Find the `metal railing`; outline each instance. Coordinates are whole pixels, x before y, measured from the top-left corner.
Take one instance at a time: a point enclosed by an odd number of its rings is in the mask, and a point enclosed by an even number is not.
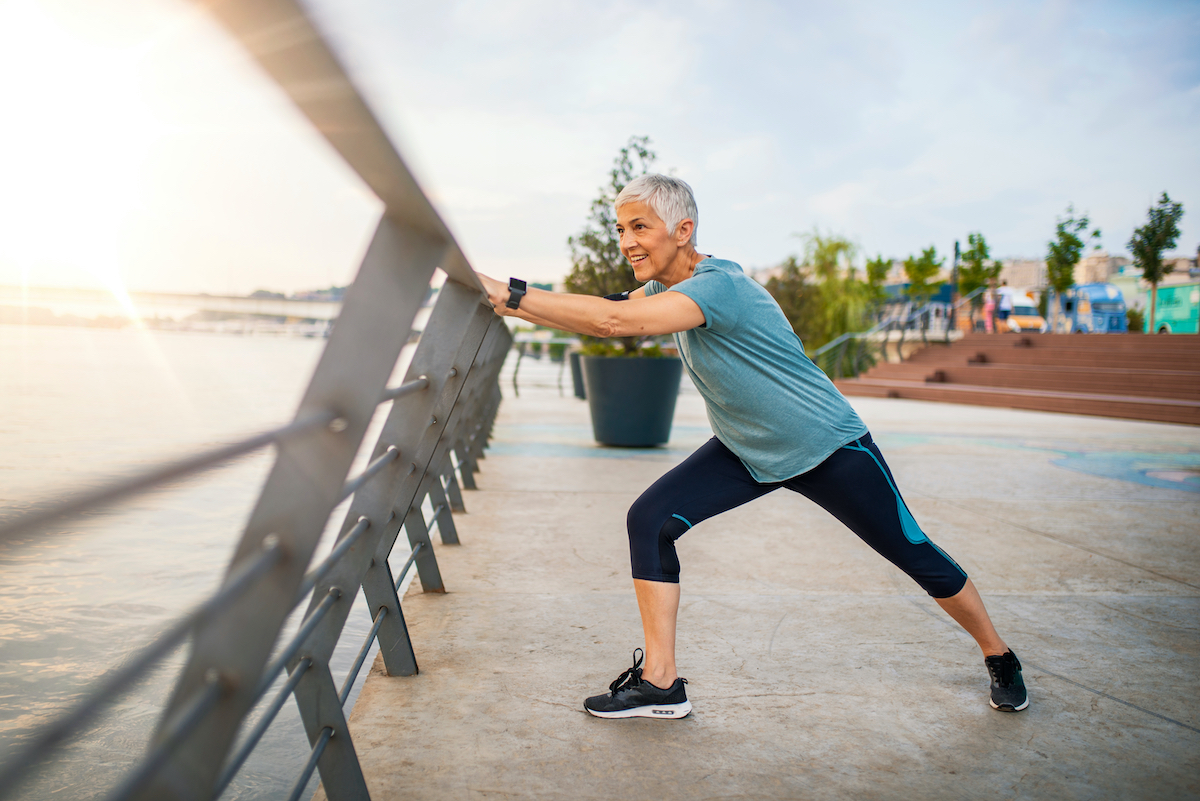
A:
[[[568,363],[570,350],[579,346],[581,341],[575,337],[541,337],[527,332],[514,334],[514,349],[517,355],[514,364],[511,379],[514,394],[519,395],[519,387],[518,378],[522,361],[531,352],[532,358],[541,359],[544,351],[546,357],[559,364],[555,386],[562,394],[563,390],[565,370]],[[552,349],[555,345],[561,349],[561,353],[556,356]]]
[[[960,308],[984,291],[980,288],[966,295],[948,309],[943,308],[945,304],[928,303],[916,309],[907,309],[905,313],[884,319],[866,331],[843,334],[812,353],[811,359],[831,378],[854,377],[887,358],[887,347],[892,344],[897,361],[904,361],[904,347],[910,332],[919,332],[922,345],[931,342],[930,333],[941,335],[931,341],[950,342]]]
[[[33,533],[52,521],[127,499],[149,489],[226,464],[234,457],[273,445],[277,455],[219,589],[88,691],[64,716],[33,733],[0,769],[0,798],[16,792],[31,769],[185,640],[191,650],[144,756],[110,795],[118,799],[214,799],[227,787],[289,696],[294,697],[313,751],[290,796],[297,799],[317,770],[329,799],[369,798],[343,707],[375,639],[388,675],[413,675],[418,668],[396,591],[414,566],[424,592],[445,591],[429,533],[435,524],[443,543],[458,543],[452,512],[463,510],[462,488],[474,488],[474,476],[500,402],[499,371],[512,339],[455,242],[315,27],[295,0],[246,0],[207,6],[245,47],[384,203],[386,208],[293,422],[242,441],[173,461],[96,490],[64,495],[53,505],[0,526],[0,544]],[[335,687],[329,661],[360,586],[371,610],[372,627],[349,674]],[[418,342],[402,385],[386,388],[437,267],[448,275]],[[347,476],[373,415],[382,403],[392,404],[365,471]],[[353,495],[332,552],[317,565],[309,564],[334,508]],[[245,719],[285,671],[288,679],[267,703],[256,725],[237,740]],[[410,547],[403,567],[394,574],[388,560],[402,529]],[[286,642],[280,642],[288,615],[307,600],[301,628]],[[422,510],[427,498],[434,511],[429,521]]]

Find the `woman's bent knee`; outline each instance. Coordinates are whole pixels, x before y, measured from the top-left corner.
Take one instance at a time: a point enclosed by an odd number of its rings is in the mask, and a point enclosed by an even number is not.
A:
[[[690,527],[675,516],[654,508],[640,499],[630,508],[627,518],[627,528],[629,539],[632,571],[635,578],[658,581],[678,582],[680,567],[674,543]]]

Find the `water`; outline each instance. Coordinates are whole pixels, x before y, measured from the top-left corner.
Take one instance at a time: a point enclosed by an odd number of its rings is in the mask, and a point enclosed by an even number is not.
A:
[[[325,343],[319,339],[0,325],[0,521],[54,497],[63,488],[88,487],[171,456],[234,440],[290,420]],[[0,759],[36,725],[51,718],[107,670],[119,664],[217,586],[274,456],[271,448],[218,470],[150,492],[122,505],[62,522],[0,550]],[[36,772],[17,798],[101,798],[141,755],[187,651],[184,645]],[[223,798],[244,799],[277,798],[289,791],[310,751],[293,702],[289,703]],[[340,684],[371,624],[360,593],[333,661],[334,681]],[[327,550],[344,514],[344,506],[333,514],[319,553]],[[384,406],[364,442],[373,443],[386,410]],[[361,452],[355,470],[364,465],[369,446]]]

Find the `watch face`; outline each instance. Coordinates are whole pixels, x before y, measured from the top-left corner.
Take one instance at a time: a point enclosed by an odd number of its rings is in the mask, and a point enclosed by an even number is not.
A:
[[[527,288],[527,283],[523,280],[514,278],[510,278],[509,286],[510,290],[515,289],[524,292]]]

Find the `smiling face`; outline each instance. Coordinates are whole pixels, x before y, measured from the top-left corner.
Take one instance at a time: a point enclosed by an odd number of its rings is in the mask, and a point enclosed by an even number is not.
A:
[[[635,201],[620,206],[617,210],[617,231],[620,237],[621,252],[632,265],[636,278],[640,281],[658,280],[670,286],[688,277],[693,265],[688,257],[692,249],[689,244],[693,222],[687,219],[680,223],[673,234],[666,224],[648,204]]]

